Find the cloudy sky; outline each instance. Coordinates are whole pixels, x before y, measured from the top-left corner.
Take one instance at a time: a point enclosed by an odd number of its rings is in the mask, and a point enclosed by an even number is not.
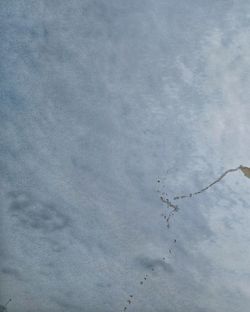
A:
[[[179,209],[172,218],[168,229],[164,217],[170,210],[160,199],[161,193],[167,192],[168,197],[197,191],[219,177],[225,170],[243,165],[250,166],[250,87],[250,5],[248,0],[125,0],[1,0],[0,5],[1,42],[0,53],[0,200],[1,204],[0,227],[0,304],[4,304],[10,297],[9,312],[117,312],[122,311],[141,312],[248,312],[250,303],[250,239],[249,180],[238,171],[227,175],[221,182],[198,196],[178,201]]]

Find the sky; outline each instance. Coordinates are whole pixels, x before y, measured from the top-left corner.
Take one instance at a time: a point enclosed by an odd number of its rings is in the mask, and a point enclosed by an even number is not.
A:
[[[171,210],[159,197],[163,195],[170,199],[177,195],[193,193],[208,185],[227,170],[242,165],[250,167],[250,107],[250,3],[244,0],[179,0],[72,0],[1,0],[0,5],[0,143],[0,305],[12,298],[8,306],[8,312],[114,312],[118,311],[145,312],[248,312],[250,303],[250,230],[249,193],[250,181],[239,171],[228,174],[221,182],[198,196],[177,201],[179,209],[170,219],[170,228],[166,223],[166,217]]]

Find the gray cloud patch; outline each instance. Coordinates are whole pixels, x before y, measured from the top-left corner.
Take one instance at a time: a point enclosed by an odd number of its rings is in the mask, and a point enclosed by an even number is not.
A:
[[[16,269],[9,266],[6,266],[2,268],[1,271],[2,274],[9,275],[13,277],[18,280],[23,280],[19,271],[19,270]]]
[[[61,298],[53,298],[52,301],[53,301],[59,306],[61,311],[72,311],[76,312],[85,311],[87,312],[87,310],[85,310],[83,306],[77,305],[73,303],[75,302],[70,302],[69,300]]]
[[[141,267],[148,271],[155,268],[160,268],[164,270],[165,272],[169,273],[173,273],[174,271],[174,270],[171,264],[167,263],[165,259],[160,259],[158,258],[154,259],[147,257],[141,257],[143,256],[136,258],[136,263]]]
[[[28,227],[34,230],[40,231],[44,233],[58,231],[62,230],[70,224],[70,218],[60,211],[58,207],[54,204],[36,199],[34,199],[31,195],[24,192],[10,192],[9,195],[11,199],[11,202],[9,206],[9,211],[14,218],[16,218],[17,222],[23,229]]]

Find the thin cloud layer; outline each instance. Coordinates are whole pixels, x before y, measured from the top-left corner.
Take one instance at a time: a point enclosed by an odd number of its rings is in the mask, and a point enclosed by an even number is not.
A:
[[[166,220],[171,208],[165,202],[180,194],[190,194],[202,189],[230,168],[235,168],[241,164],[249,168],[249,57],[250,7],[246,1],[215,1],[204,3],[195,0],[177,1],[104,0],[92,1],[14,1],[0,3],[1,25],[1,81],[0,130],[1,142],[0,165],[1,234],[0,255],[0,303],[4,304],[11,297],[8,310],[13,312],[78,311],[98,312],[125,311],[204,311],[223,312],[248,311],[250,299],[249,276],[249,180],[239,171],[227,176],[199,196],[181,199],[168,228]]]

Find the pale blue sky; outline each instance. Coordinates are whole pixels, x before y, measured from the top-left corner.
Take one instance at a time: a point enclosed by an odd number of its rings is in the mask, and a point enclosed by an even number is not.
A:
[[[81,312],[114,312],[124,310],[138,312],[248,312],[250,303],[249,200],[250,181],[239,172],[229,175],[212,189],[196,198],[182,200],[168,230],[161,214],[167,210],[157,192],[158,187],[171,197],[196,191],[210,183],[227,169],[243,165],[250,166],[249,122],[250,74],[250,6],[248,1],[154,0],[83,0],[50,0],[46,1],[2,0],[0,4],[1,43],[0,82],[1,97],[0,112],[0,190],[1,210],[0,281],[0,303],[13,299],[8,308],[9,312]]]

